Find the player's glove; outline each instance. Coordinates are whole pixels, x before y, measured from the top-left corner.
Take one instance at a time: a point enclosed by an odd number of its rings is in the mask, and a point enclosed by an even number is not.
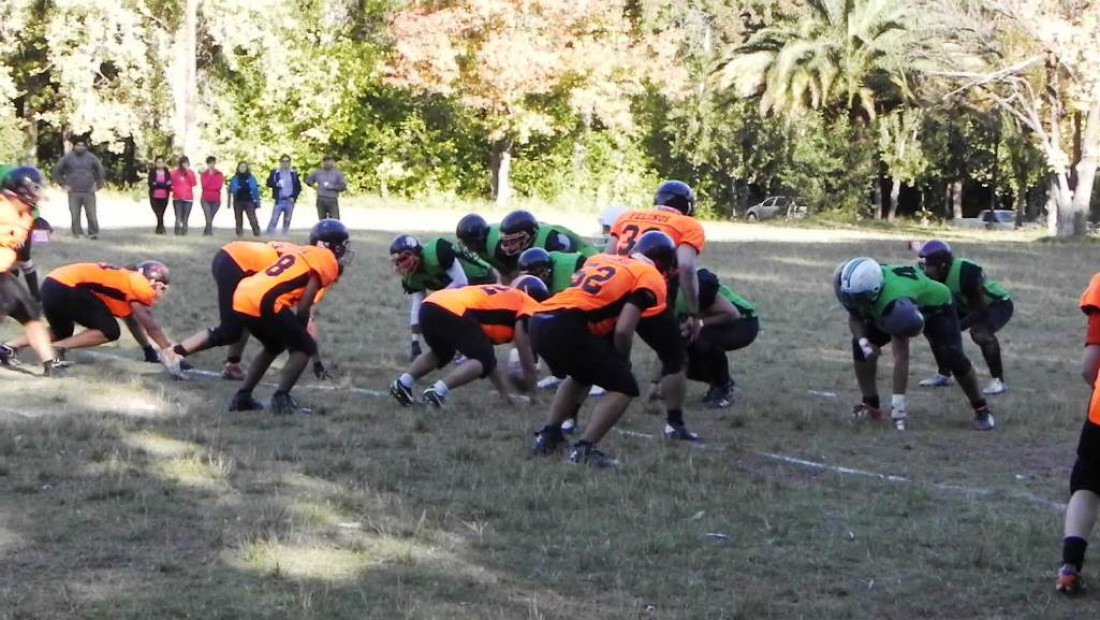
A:
[[[313,371],[316,378],[322,380],[328,380],[332,379],[332,375],[329,372],[321,360],[317,360],[313,362]]]
[[[421,355],[422,351],[421,345],[419,340],[412,340],[410,344],[410,361],[414,360]]]
[[[150,345],[143,347],[144,357],[144,361],[148,363],[160,363],[161,361],[160,356],[158,350],[153,346]]]

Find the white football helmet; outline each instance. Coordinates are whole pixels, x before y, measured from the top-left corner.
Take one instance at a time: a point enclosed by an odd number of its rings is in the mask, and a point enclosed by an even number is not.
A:
[[[598,247],[603,248],[609,240],[609,234],[616,221],[621,215],[629,210],[626,206],[620,205],[613,205],[604,210],[598,218],[601,229],[600,234],[594,239]]]
[[[854,304],[861,304],[873,302],[877,299],[883,287],[884,279],[881,266],[874,260],[865,256],[847,261],[840,269],[838,286],[842,300]]]

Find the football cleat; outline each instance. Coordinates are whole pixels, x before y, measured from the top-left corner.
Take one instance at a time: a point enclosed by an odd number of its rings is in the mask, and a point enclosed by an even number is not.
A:
[[[415,402],[411,389],[406,387],[398,380],[394,380],[390,387],[390,394],[394,397],[397,402],[403,406],[407,406],[411,405]]]
[[[229,405],[228,411],[232,412],[259,411],[264,409],[264,405],[253,398],[251,392],[247,392],[238,391],[234,395]]]
[[[584,441],[578,441],[573,446],[569,453],[568,460],[570,463],[587,465],[599,469],[604,469],[615,468],[619,466],[619,461],[609,457],[596,448],[594,445]]]
[[[975,411],[975,426],[977,430],[984,431],[992,431],[995,427],[995,420],[988,407],[983,406]]]
[[[301,406],[289,393],[275,393],[270,403],[270,409],[273,414],[278,415],[308,415],[312,412],[309,408]]]
[[[685,425],[678,425],[666,424],[664,431],[664,435],[665,439],[692,442],[700,442],[701,439],[699,435],[688,430]]]
[[[8,367],[14,367],[20,365],[20,361],[17,354],[17,351],[11,347],[6,345],[0,344],[0,365]]]
[[[561,428],[561,433],[568,435],[574,433],[577,429],[577,420],[574,418],[568,418],[562,423]]]
[[[544,455],[552,453],[562,447],[565,443],[561,428],[556,428],[551,425],[547,425],[535,433],[535,440],[531,448],[532,455]]]
[[[240,363],[226,362],[221,373],[221,377],[226,380],[233,381],[243,381],[245,377],[245,371],[243,367]]]
[[[726,386],[712,386],[704,402],[705,409],[725,409],[732,406],[734,397],[732,382]]]
[[[907,428],[907,417],[903,417],[899,418],[893,418],[893,423],[896,430],[901,431],[905,431]]]
[[[607,393],[605,389],[599,386],[593,385],[590,389],[588,393],[589,397],[600,397]]]
[[[538,381],[537,388],[541,390],[554,390],[564,381],[552,375]]]
[[[43,376],[50,377],[54,377],[58,376],[59,372],[67,367],[71,366],[71,362],[64,361],[58,357],[43,363]]]
[[[1055,590],[1064,594],[1072,596],[1084,592],[1085,588],[1084,582],[1079,572],[1071,566],[1065,565],[1059,571],[1055,585]]]
[[[982,394],[991,396],[1004,394],[1007,390],[1007,385],[1000,379],[994,379],[982,390]]]
[[[934,376],[920,381],[919,384],[920,387],[931,387],[935,388],[942,387],[948,387],[954,384],[952,376],[947,376],[940,374]]]
[[[865,403],[860,403],[852,407],[852,418],[866,418],[877,421],[883,417],[883,410],[880,408],[874,408]]]
[[[441,395],[433,388],[428,388],[423,393],[423,400],[434,408],[442,408],[445,403],[445,396]]]

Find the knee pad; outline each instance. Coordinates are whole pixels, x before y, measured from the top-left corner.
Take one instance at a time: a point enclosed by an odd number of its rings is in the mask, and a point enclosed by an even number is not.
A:
[[[241,337],[243,333],[243,327],[238,325],[227,324],[223,324],[213,328],[208,328],[207,332],[211,346],[217,347],[230,345],[238,341]]]
[[[1070,479],[1070,491],[1071,495],[1080,490],[1090,491],[1094,493],[1100,494],[1100,466],[1090,459],[1083,459],[1078,457],[1074,464]]]
[[[673,350],[664,352],[658,357],[661,363],[661,373],[662,377],[677,374],[683,371],[684,367],[684,352],[681,348],[677,347]]]

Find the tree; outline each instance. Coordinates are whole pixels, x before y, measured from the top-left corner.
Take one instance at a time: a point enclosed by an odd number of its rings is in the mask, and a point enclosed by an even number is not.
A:
[[[603,125],[632,130],[628,94],[641,91],[645,62],[655,54],[632,39],[622,1],[578,2],[567,0],[460,0],[450,3],[416,2],[392,18],[389,34],[395,43],[388,71],[388,83],[418,92],[452,96],[479,113],[492,146],[491,161],[493,195],[501,205],[511,201],[510,171],[513,148],[537,134],[555,134],[567,120],[556,107],[564,103],[581,122],[600,121]]]
[[[947,3],[945,13],[954,25],[956,55],[946,57],[948,69],[936,73],[962,82],[955,94],[973,89],[983,93],[1027,130],[1043,153],[1053,177],[1052,189],[1056,210],[1048,215],[1052,231],[1058,237],[1083,236],[1100,155],[1100,48],[1095,41],[1100,28],[1100,3],[1093,0],[1068,4],[1057,0],[984,0],[975,6]],[[993,70],[978,70],[958,58],[982,57]]]
[[[902,108],[878,119],[880,157],[888,170],[892,181],[887,219],[892,222],[896,216],[900,191],[903,184],[912,185],[924,174],[928,167],[920,138],[923,127],[923,114],[920,110]],[[875,217],[881,217],[880,211]]]
[[[903,3],[893,0],[808,0],[804,14],[796,14],[753,33],[744,44],[732,50],[716,72],[719,84],[741,98],[759,98],[761,113],[789,114],[807,110],[836,110],[871,121],[881,110],[890,108],[909,97],[912,65],[917,57],[911,51],[920,45],[920,40],[908,27]]]

